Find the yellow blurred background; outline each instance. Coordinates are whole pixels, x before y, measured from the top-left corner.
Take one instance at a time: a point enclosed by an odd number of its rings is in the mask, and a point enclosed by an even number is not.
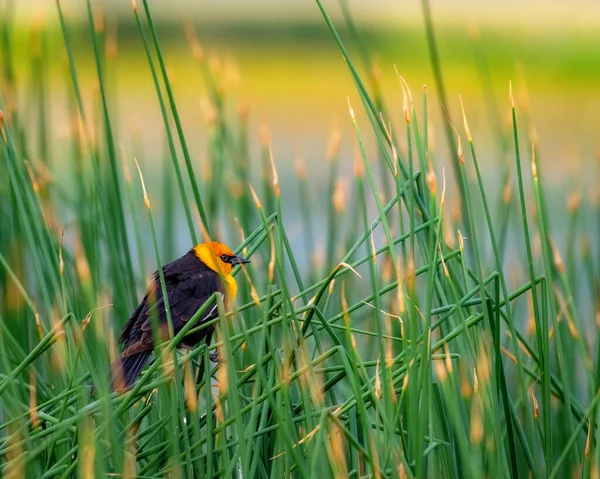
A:
[[[462,94],[478,151],[490,175],[503,159],[498,146],[498,129],[507,129],[509,80],[513,82],[522,130],[538,141],[540,158],[546,163],[546,180],[559,184],[592,186],[600,118],[600,60],[597,53],[600,42],[600,4],[590,1],[479,2],[434,0],[431,7],[451,115],[458,126],[460,119],[458,97]],[[348,118],[347,96],[358,111],[360,103],[351,76],[315,2],[309,1],[233,1],[150,0],[185,131],[194,157],[203,162],[206,155],[206,120],[210,113],[200,69],[186,38],[184,24],[192,23],[213,71],[226,94],[228,111],[233,119],[240,107],[249,110],[253,153],[258,152],[261,130],[268,129],[276,158],[285,179],[299,157],[317,174],[321,171],[329,137],[337,121],[341,126],[344,137],[342,153],[353,156],[353,137]],[[438,107],[428,52],[420,1],[350,0],[347,4],[374,62],[386,105],[396,129],[402,128],[402,93],[394,71],[394,64],[410,85],[417,104],[421,109],[423,85],[427,85],[430,121],[434,140],[434,156],[444,165],[448,155],[442,132],[444,119]],[[137,154],[149,165],[158,160],[165,148],[163,125],[152,81],[129,0],[95,2],[95,7],[104,13],[108,55],[106,74],[111,90],[112,113],[118,118],[118,140],[129,154]],[[30,51],[32,32],[44,25],[48,44],[48,62],[51,79],[52,118],[57,134],[52,146],[58,153],[67,127],[67,95],[70,85],[54,0],[21,0],[4,5],[4,15],[12,4],[17,34],[16,53]],[[60,0],[75,40],[78,73],[90,111],[97,91],[90,37],[86,29],[85,1]],[[324,5],[335,21],[356,63],[360,65],[360,50],[349,33],[337,1],[325,0]],[[17,75],[27,76],[30,67],[26,55],[16,55]],[[362,128],[370,130],[365,116],[359,117]],[[18,101],[27,103],[26,93],[22,91]],[[370,152],[375,153],[375,144],[369,141]]]

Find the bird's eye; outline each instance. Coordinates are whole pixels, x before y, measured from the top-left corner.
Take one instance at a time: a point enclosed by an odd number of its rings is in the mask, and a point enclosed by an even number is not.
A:
[[[224,254],[220,256],[220,259],[224,262],[228,262],[229,258],[229,256],[225,254]]]

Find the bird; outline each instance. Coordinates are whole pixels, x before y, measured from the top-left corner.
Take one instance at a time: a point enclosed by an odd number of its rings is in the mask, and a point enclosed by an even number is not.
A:
[[[228,246],[218,242],[208,241],[196,245],[185,254],[162,268],[174,335],[178,333],[215,292],[221,295],[225,309],[234,301],[238,289],[236,281],[232,275],[234,267],[241,264],[250,263],[249,259],[234,254]],[[120,355],[113,363],[111,369],[114,391],[126,391],[134,385],[141,373],[154,348],[152,325],[152,315],[157,315],[160,338],[169,339],[167,314],[161,286],[158,269],[153,275],[145,295],[120,332],[118,344],[123,344],[123,349]],[[191,349],[205,338],[207,346],[211,339],[214,328],[208,327],[183,338],[177,346]],[[213,306],[207,308],[197,325],[217,317],[217,301]]]

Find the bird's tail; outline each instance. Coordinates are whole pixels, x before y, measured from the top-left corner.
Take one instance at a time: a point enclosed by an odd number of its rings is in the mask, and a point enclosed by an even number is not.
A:
[[[152,351],[148,350],[126,357],[120,357],[114,361],[111,367],[111,373],[113,385],[115,391],[124,391],[130,388],[136,381],[144,367]]]

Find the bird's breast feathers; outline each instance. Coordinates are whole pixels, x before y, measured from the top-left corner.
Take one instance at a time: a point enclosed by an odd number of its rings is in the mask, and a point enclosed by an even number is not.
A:
[[[230,302],[234,301],[237,294],[238,287],[237,284],[236,280],[231,275],[227,275],[223,277],[223,279],[227,288],[228,298],[226,299]]]

